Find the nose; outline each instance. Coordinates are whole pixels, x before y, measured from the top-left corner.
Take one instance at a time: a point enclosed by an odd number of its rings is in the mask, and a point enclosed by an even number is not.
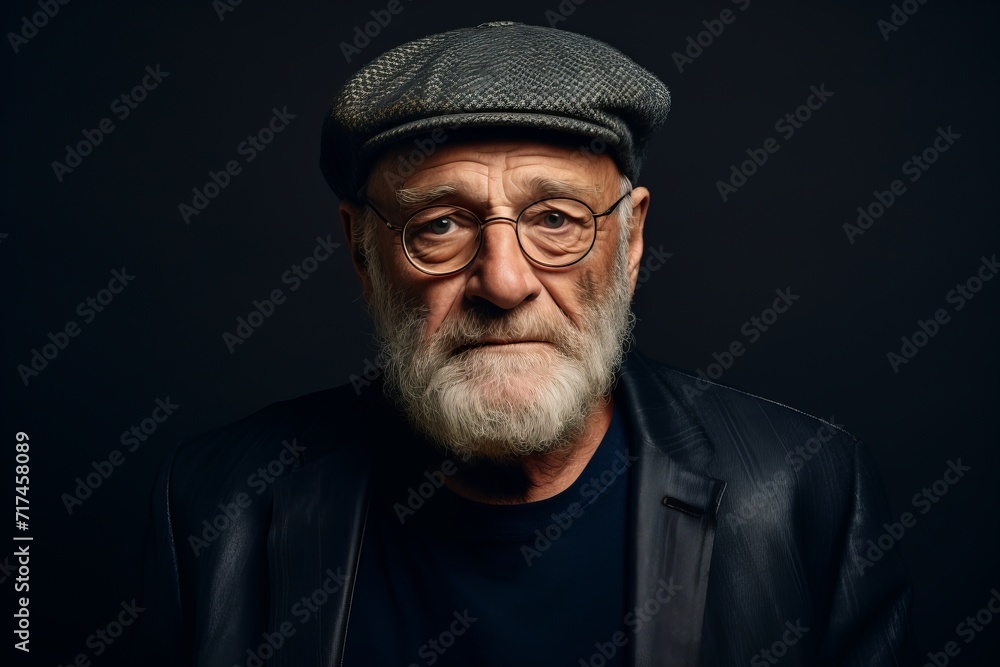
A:
[[[516,223],[513,219],[496,217],[485,220],[481,232],[483,236],[478,255],[467,269],[467,279],[464,296],[471,301],[483,300],[506,310],[512,309],[524,302],[534,299],[540,294],[542,286],[535,273],[532,264],[522,252],[516,236]]]

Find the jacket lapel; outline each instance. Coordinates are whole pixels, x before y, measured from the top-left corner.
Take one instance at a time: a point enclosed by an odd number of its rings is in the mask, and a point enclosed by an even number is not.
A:
[[[319,540],[321,534],[317,519],[320,491],[319,479],[311,467],[278,482],[275,486],[273,500],[273,518],[268,540],[270,587],[270,613],[269,632],[285,635],[290,623],[294,629],[294,635],[285,639],[284,645],[275,653],[274,664],[278,666],[304,665],[310,667],[319,667],[321,639],[318,624],[314,622],[301,623],[301,618],[292,614],[299,600],[307,591],[308,583],[314,581],[321,570]]]
[[[350,446],[329,454],[291,476],[275,488],[272,527],[268,542],[270,558],[271,632],[285,635],[285,645],[275,652],[274,665],[332,667],[339,665],[346,635],[348,618],[368,507],[370,460],[359,447]]]
[[[372,485],[372,442],[405,442],[406,426],[382,399],[381,384],[376,384],[345,412],[336,411],[340,416],[349,415],[349,423],[337,422],[329,411],[303,428],[303,440],[309,443],[302,468],[275,483],[273,502],[273,516],[268,541],[271,607],[270,631],[288,635],[282,648],[274,652],[274,664],[292,667],[339,667],[343,658],[351,604],[363,540]]]
[[[674,389],[655,375],[643,356],[634,351],[624,366],[619,385],[619,397],[625,401],[633,448],[638,456],[631,492],[629,536],[630,560],[634,568],[629,577],[629,613],[634,614],[627,623],[634,633],[630,642],[632,663],[638,667],[691,667],[700,664],[701,641],[717,511],[727,484],[706,474],[714,449],[699,422]]]

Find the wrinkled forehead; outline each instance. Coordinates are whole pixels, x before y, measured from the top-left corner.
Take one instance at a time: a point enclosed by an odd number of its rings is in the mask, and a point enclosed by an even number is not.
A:
[[[506,181],[528,189],[544,181],[560,181],[601,190],[615,185],[620,177],[619,169],[610,153],[600,143],[586,137],[553,133],[534,133],[515,128],[499,128],[493,131],[460,132],[443,129],[399,143],[388,149],[378,157],[369,173],[367,191],[370,196],[392,197],[393,192],[414,186],[453,185],[460,187],[473,187],[501,174]]]

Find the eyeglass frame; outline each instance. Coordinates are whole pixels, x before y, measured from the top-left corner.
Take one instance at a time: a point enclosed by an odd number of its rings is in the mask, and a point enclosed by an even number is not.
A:
[[[464,207],[455,205],[452,207],[469,212],[479,224],[477,249],[468,262],[460,268],[442,273],[433,273],[417,265],[411,256],[402,237],[406,227],[417,215],[424,211],[444,206],[440,204],[423,207],[410,214],[403,226],[393,225],[374,205],[362,188],[357,194],[359,200],[371,209],[387,228],[400,233],[402,248],[407,259],[412,266],[426,275],[441,277],[453,275],[464,271],[474,262],[482,248],[485,227],[495,222],[504,221],[514,223],[515,234],[522,254],[534,264],[547,268],[566,268],[583,260],[591,251],[596,243],[598,219],[610,215],[626,197],[632,196],[634,189],[623,195],[604,212],[597,214],[587,203],[572,197],[547,197],[530,203],[521,210],[516,219],[500,216],[484,219],[474,212]],[[591,212],[595,223],[593,238],[589,247],[580,257],[566,264],[554,265],[538,261],[529,255],[522,244],[519,232],[519,219],[526,211],[539,203],[556,199],[574,201],[582,205]]]

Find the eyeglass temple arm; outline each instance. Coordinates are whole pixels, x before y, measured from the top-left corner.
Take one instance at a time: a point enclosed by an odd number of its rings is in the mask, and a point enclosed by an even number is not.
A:
[[[604,212],[599,214],[595,214],[594,218],[599,217],[603,217],[611,214],[623,200],[627,197],[631,196],[633,191],[631,190],[620,198],[614,203]]]
[[[379,211],[367,197],[363,188],[357,192],[357,197],[360,202],[369,207],[384,224],[390,229],[396,231],[400,231],[403,229],[394,225]]]

